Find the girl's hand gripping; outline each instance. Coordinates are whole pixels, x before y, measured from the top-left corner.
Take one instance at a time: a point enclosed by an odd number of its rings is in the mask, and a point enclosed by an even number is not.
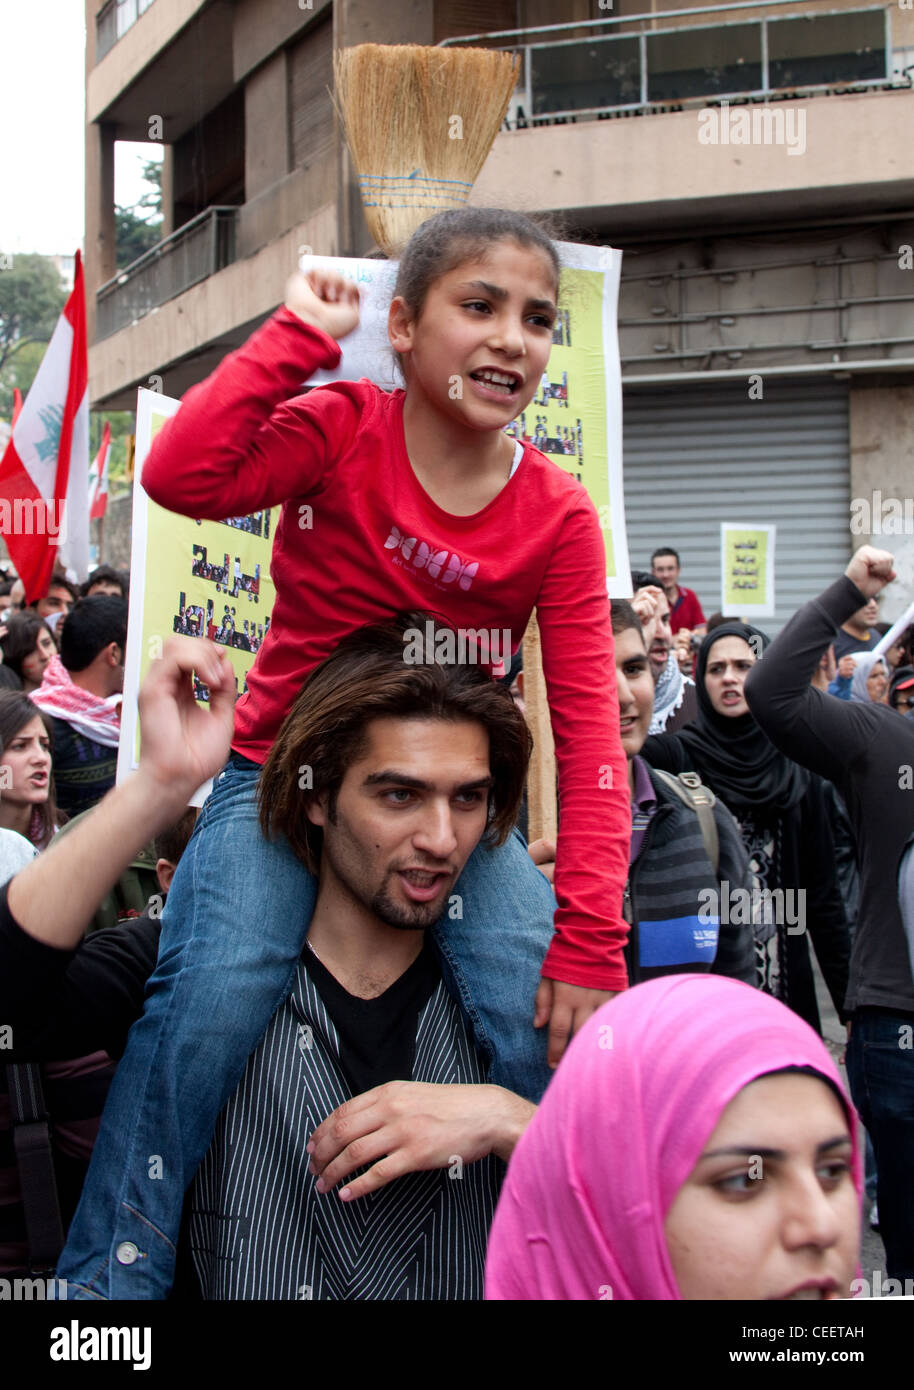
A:
[[[557,1067],[571,1038],[583,1025],[593,1012],[615,996],[615,992],[592,989],[573,985],[543,977],[540,982],[536,997],[534,1027],[539,1028],[549,1022],[548,1064],[553,1069]]]

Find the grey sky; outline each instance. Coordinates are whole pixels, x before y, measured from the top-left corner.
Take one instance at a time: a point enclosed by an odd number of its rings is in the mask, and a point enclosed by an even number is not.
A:
[[[85,41],[84,4],[77,0],[0,0],[0,50],[4,57],[0,91],[0,150],[2,154],[2,193],[0,197],[0,252],[36,252],[71,255],[84,239],[84,83]],[[125,206],[135,203],[147,187],[140,177],[138,150],[147,158],[161,157],[161,146],[116,146],[116,199]]]

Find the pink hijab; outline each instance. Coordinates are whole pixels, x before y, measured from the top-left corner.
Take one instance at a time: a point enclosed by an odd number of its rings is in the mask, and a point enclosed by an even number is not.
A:
[[[830,1081],[842,1097],[849,1117],[855,1114],[825,1045],[810,1027],[783,1004],[743,983],[711,975],[679,975],[656,979],[627,991],[597,1011],[574,1039],[512,1159],[489,1237],[485,1298],[505,1300],[680,1300],[662,1224],[678,1190],[687,1179],[724,1109],[743,1087],[764,1074],[790,1067],[810,1067]],[[862,1199],[862,1172],[856,1121],[852,1117],[854,1183]]]

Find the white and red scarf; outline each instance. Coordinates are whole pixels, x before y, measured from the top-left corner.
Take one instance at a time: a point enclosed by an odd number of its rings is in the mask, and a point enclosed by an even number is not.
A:
[[[45,670],[41,686],[31,694],[32,701],[47,715],[59,718],[70,724],[76,731],[94,742],[110,747],[117,747],[119,742],[121,693],[105,698],[98,697],[74,684],[58,655],[54,655]]]

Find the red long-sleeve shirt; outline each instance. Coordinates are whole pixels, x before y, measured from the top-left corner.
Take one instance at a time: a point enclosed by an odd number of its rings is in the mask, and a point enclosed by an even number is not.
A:
[[[262,764],[307,675],[351,630],[403,608],[441,612],[458,628],[509,630],[515,650],[536,606],[556,753],[561,811],[555,878],[556,932],[542,974],[578,986],[616,990],[626,987],[621,897],[628,870],[630,818],[625,759],[621,748],[603,539],[595,509],[583,487],[529,444],[514,475],[489,505],[470,517],[444,512],[422,488],[408,461],[402,419],[404,392],[386,393],[369,381],[335,383],[289,399],[314,370],[340,362],[338,344],[282,308],[245,345],[185,396],[180,410],[159,433],[143,469],[142,484],[154,502],[187,516],[218,519],[283,504],[270,564],[276,592],[271,626],[248,677],[248,693],[236,704],[234,749]]]

